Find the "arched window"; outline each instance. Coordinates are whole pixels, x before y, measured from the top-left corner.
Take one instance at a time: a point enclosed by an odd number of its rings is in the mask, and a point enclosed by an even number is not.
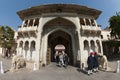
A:
[[[27,40],[25,43],[24,49],[27,50],[29,49],[29,42]]]
[[[28,23],[28,20],[25,20],[23,27],[27,27]]]
[[[19,47],[23,47],[23,41],[20,41],[19,46]]]
[[[18,54],[22,55],[23,53],[23,41],[20,41],[19,44],[18,50],[17,54]]]
[[[35,49],[35,41],[32,41],[31,44],[31,48],[34,49]]]
[[[29,46],[29,42],[27,40],[25,43],[24,50],[24,54],[23,54],[25,59],[29,58],[28,57],[27,55],[30,55],[28,54]]]
[[[35,41],[33,41],[31,42],[30,51],[30,59],[34,61],[35,57]]]
[[[93,40],[90,41],[91,49],[93,51],[95,51],[95,47],[96,49],[95,44]]]
[[[85,25],[83,18],[80,18],[80,23],[81,25]]]
[[[84,49],[89,49],[89,45],[87,40],[85,40],[84,43]]]
[[[39,18],[36,18],[35,21],[34,26],[38,26],[39,24]]]
[[[86,19],[86,25],[90,26],[90,22],[89,19]]]
[[[107,38],[110,39],[110,37],[111,36],[107,35]]]
[[[87,66],[87,59],[89,55],[89,44],[87,40],[85,40],[84,43],[84,48],[82,58],[82,60],[85,62],[83,63],[82,64],[83,67]]]
[[[31,19],[29,23],[29,26],[32,26],[33,24],[33,19]]]
[[[94,19],[91,19],[91,25],[94,26],[95,26],[95,24]]]
[[[101,39],[103,39],[103,35],[101,35]]]

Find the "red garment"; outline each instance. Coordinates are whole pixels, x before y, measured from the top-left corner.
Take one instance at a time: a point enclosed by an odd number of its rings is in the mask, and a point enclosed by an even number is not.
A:
[[[90,55],[94,55],[94,52],[90,52]]]

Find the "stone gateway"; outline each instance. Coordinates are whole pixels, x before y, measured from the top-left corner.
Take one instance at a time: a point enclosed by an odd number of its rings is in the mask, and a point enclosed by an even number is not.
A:
[[[99,16],[101,13],[101,11],[84,6],[72,4],[48,4],[46,5],[34,6],[24,10],[17,12],[17,13],[22,20],[23,21],[21,26],[18,29],[17,51],[17,55],[23,55],[24,59],[33,66],[35,62],[38,70],[41,66],[45,65],[44,66],[51,64],[50,63],[55,61],[54,57],[56,52],[56,51],[55,47],[58,45],[63,45],[64,47],[64,49],[63,49],[68,56],[70,60],[69,61],[69,65],[74,65],[74,66],[78,65],[78,66],[82,67],[82,65],[87,66],[86,64],[87,58],[88,57],[90,52],[93,51],[100,53],[103,53],[100,35],[101,35],[101,28],[97,25],[96,20]],[[33,64],[31,63],[32,61],[33,63]]]

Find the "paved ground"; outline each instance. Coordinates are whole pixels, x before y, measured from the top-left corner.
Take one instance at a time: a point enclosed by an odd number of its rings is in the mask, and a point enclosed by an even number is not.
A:
[[[6,73],[4,74],[0,74],[0,80],[120,80],[120,73],[114,73],[116,64],[116,61],[109,62],[109,66],[113,69],[111,70],[106,72],[102,71],[96,72],[98,73],[93,73],[93,75],[89,76],[83,72],[78,69],[78,68],[70,66],[69,65],[67,69],[66,69],[62,67],[61,68],[57,67],[55,63],[53,63],[46,67],[42,68],[40,68],[42,69],[38,71],[34,71],[26,69],[22,69],[22,71],[17,72],[13,73],[8,71],[8,70],[10,67],[11,63],[10,59],[4,59],[0,57],[0,61],[2,60],[4,64],[3,65],[4,69]]]

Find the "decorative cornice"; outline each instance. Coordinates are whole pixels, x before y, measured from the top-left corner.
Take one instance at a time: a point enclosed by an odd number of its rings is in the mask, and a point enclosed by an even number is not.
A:
[[[46,13],[74,13],[88,15],[93,16],[96,20],[98,18],[101,12],[101,11],[91,8],[87,7],[88,6],[84,6],[73,4],[48,4],[46,5],[34,6],[24,10],[22,10],[16,13],[20,16],[20,17],[23,21],[26,17],[37,15],[40,15]]]

